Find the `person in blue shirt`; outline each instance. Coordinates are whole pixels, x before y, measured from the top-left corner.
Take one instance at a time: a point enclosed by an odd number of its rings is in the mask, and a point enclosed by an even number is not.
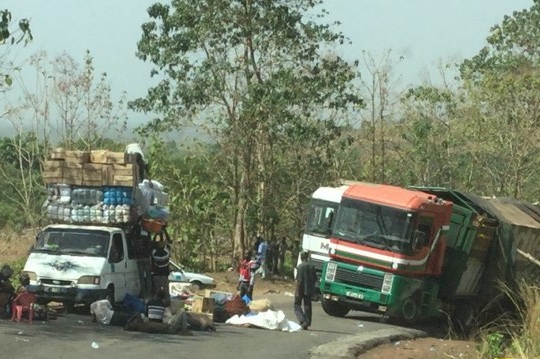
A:
[[[257,254],[258,261],[260,262],[260,267],[257,271],[256,273],[261,275],[261,278],[265,279],[267,275],[268,271],[267,264],[267,259],[268,245],[267,241],[259,236],[257,240],[261,239],[261,241],[258,247]]]

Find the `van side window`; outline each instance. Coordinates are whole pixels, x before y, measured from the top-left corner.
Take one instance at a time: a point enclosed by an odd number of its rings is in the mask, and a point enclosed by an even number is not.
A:
[[[123,260],[124,258],[124,254],[123,239],[122,234],[118,233],[114,233],[113,235],[111,248],[109,257],[109,261],[113,263],[117,263]]]

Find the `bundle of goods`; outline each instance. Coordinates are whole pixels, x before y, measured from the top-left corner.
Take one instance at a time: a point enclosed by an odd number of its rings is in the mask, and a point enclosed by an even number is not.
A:
[[[57,149],[52,152],[51,160],[44,162],[43,178],[48,187],[48,199],[45,205],[47,212],[47,216],[50,220],[68,223],[94,223],[98,224],[129,223],[136,222],[140,216],[149,220],[167,221],[169,213],[167,206],[168,198],[159,182],[143,180],[142,176],[140,156],[128,153],[103,150],[93,151],[65,151],[61,149]]]
[[[49,194],[46,206],[47,210],[47,216],[50,220],[69,223],[128,223],[132,221],[133,190],[129,187],[83,187],[61,184],[59,185],[49,185]]]

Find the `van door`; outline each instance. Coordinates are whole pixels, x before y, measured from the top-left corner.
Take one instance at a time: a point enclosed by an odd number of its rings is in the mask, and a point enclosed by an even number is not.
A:
[[[141,274],[145,274],[139,272],[138,260],[133,245],[133,233],[128,233],[125,238],[126,242],[125,243],[126,254],[125,254],[127,258],[126,263],[126,283],[125,292],[138,297],[141,292]]]
[[[119,302],[123,300],[126,292],[126,279],[127,257],[125,253],[124,239],[122,233],[118,232],[112,234],[112,239],[108,257],[108,267],[109,277],[114,286],[115,297],[114,301]]]

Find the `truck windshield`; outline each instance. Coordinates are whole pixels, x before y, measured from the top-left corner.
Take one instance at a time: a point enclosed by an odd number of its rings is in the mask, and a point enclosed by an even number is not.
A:
[[[403,253],[409,253],[412,247],[411,242],[415,214],[403,210],[362,201],[343,198],[338,212],[333,234],[337,238],[347,241],[377,248]]]
[[[305,233],[310,234],[321,235],[327,237],[331,236],[334,220],[334,216],[340,203],[331,202],[318,199],[313,199],[310,204],[306,221]]]
[[[58,254],[72,254],[89,255],[102,257],[106,257],[109,244],[110,233],[105,231],[77,229],[49,228],[39,234],[35,245],[32,251],[37,251]]]

